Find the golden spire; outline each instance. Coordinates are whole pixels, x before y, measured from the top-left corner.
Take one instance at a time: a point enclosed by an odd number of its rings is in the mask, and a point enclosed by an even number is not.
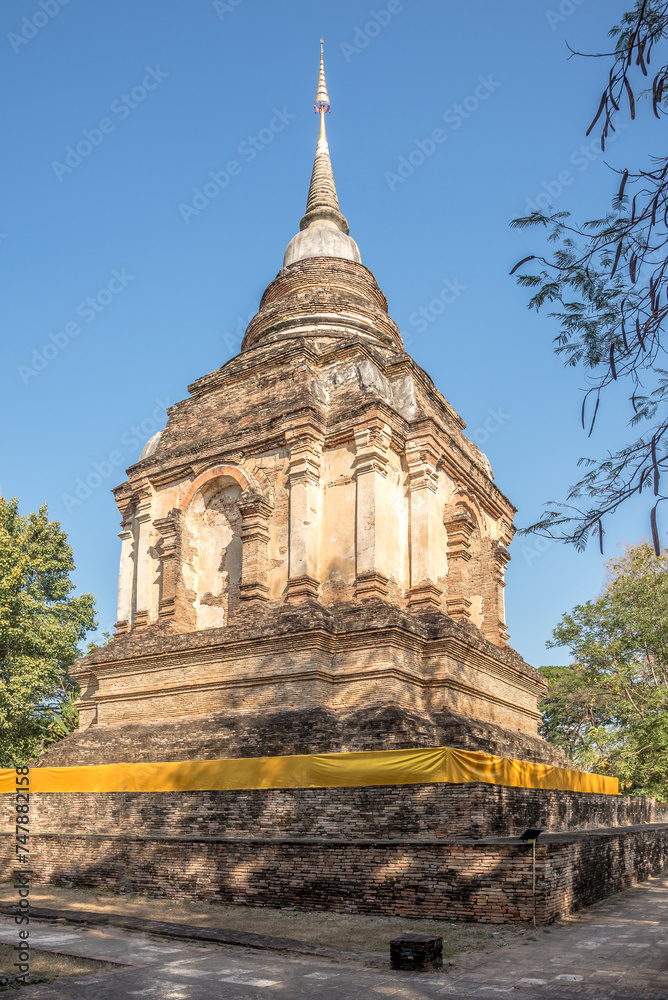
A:
[[[321,47],[318,86],[315,101],[315,111],[325,113],[330,111],[330,104],[326,85],[324,69],[324,52],[323,54],[324,41],[322,37],[320,40]]]
[[[340,211],[330,158],[325,126],[325,115],[330,109],[324,70],[323,39],[321,39],[320,69],[314,110],[320,115],[320,125],[316,152],[305,214],[300,222],[300,230],[315,226],[323,226],[338,229],[347,235],[349,231],[348,223]]]

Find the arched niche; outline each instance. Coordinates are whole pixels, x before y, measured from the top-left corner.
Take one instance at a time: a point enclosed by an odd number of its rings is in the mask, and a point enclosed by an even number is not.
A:
[[[183,574],[188,602],[192,602],[195,613],[195,626],[198,630],[227,625],[239,603],[243,556],[242,531],[243,518],[238,501],[244,489],[238,477],[223,471],[203,481],[190,498],[185,513],[185,536]]]

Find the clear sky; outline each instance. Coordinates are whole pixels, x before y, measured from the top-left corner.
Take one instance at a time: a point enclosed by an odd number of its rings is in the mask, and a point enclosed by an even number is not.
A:
[[[588,442],[579,425],[581,373],[564,370],[552,351],[555,322],[526,310],[527,296],[507,273],[515,262],[540,247],[538,236],[507,225],[541,196],[583,220],[605,212],[616,184],[606,162],[629,165],[659,137],[651,122],[621,130],[606,156],[584,135],[603,88],[604,60],[567,59],[566,39],[576,50],[601,51],[609,29],[632,0],[394,0],[318,2],[300,0],[5,0],[0,9],[3,161],[0,249],[4,359],[0,397],[3,443],[0,488],[27,512],[46,502],[74,545],[77,586],[97,598],[101,632],[115,623],[119,517],[109,488],[121,482],[148,437],[165,424],[165,408],[187,395],[186,385],[238,353],[241,335],[303,214],[318,129],[313,106],[321,34],[332,108],[327,127],[340,202],[366,265],[374,272],[411,352],[469,425],[467,432],[489,457],[500,489],[518,506],[517,525],[535,520],[545,499],[560,499],[578,476],[577,458],[601,453],[622,434],[629,413],[621,397],[605,406],[599,428]],[[507,615],[513,646],[533,664],[568,662],[566,651],[545,651],[544,643],[563,612],[600,592],[604,562],[594,546],[583,555],[561,545],[517,536],[507,574]],[[608,523],[606,559],[647,534],[644,506],[635,506]]]

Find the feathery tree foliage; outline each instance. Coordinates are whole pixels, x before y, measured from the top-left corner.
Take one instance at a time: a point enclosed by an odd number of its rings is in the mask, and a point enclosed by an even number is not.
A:
[[[556,247],[550,256],[529,255],[515,265],[511,274],[532,260],[542,267],[536,273],[520,273],[518,283],[534,292],[528,306],[537,310],[550,302],[558,307],[548,314],[560,323],[555,348],[567,365],[584,367],[587,385],[582,406],[582,426],[592,432],[605,391],[616,381],[628,388],[630,425],[640,431],[640,437],[599,459],[580,458],[588,472],[569,490],[565,503],[548,502],[539,520],[526,530],[584,547],[591,536],[597,536],[603,551],[603,519],[636,494],[651,494],[650,524],[654,551],[658,554],[661,542],[656,513],[667,494],[662,479],[668,467],[668,372],[665,367],[665,323],[668,312],[668,155],[648,155],[643,170],[620,170],[610,213],[577,226],[565,211],[548,214],[538,211],[510,223],[516,228],[543,227]],[[610,62],[609,74],[597,110],[586,134],[599,127],[602,150],[623,113],[634,119],[641,104],[661,123],[668,112],[668,3],[663,0],[637,0],[635,5],[608,34],[615,40],[614,51],[595,55]]]
[[[628,549],[623,557],[610,563],[608,584],[603,595],[565,614],[553,632],[549,648],[568,647],[575,660],[570,666],[541,668],[549,681],[548,698],[539,706],[544,713],[542,735],[552,743],[562,748],[578,767],[619,777],[622,790],[668,799],[668,549],[656,556],[647,543]]]

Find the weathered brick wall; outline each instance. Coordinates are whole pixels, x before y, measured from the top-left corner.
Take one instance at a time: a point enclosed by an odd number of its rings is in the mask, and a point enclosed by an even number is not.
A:
[[[55,832],[170,836],[257,837],[262,838],[305,837],[359,839],[380,837],[384,839],[517,836],[530,826],[555,831],[636,825],[655,822],[655,802],[651,798],[586,794],[470,783],[337,788],[139,793],[48,793],[31,795],[31,828],[36,832]],[[10,830],[14,825],[13,797],[5,794],[0,797],[0,830]]]
[[[39,763],[44,766],[64,766],[114,763],[120,761],[149,762],[212,759],[447,746],[458,749],[479,750],[498,755],[568,767],[564,753],[538,737],[444,711],[429,714],[395,705],[380,705],[370,708],[345,712],[318,708],[257,712],[226,712],[191,718],[164,719],[160,722],[133,722],[115,726],[93,726],[76,732],[48,749]]]
[[[281,271],[264,291],[259,309],[247,328],[242,346],[242,352],[246,352],[253,346],[266,342],[272,333],[288,320],[323,315],[365,317],[369,334],[374,329],[377,333],[377,347],[391,345],[402,348],[403,343],[397,326],[388,314],[386,297],[378,286],[372,273],[362,264],[338,258],[311,257],[292,264]]]
[[[559,916],[593,904],[608,896],[665,871],[668,866],[668,824],[656,824],[652,826],[552,836],[543,845],[539,839],[537,846],[537,866],[540,896],[539,913],[542,922],[547,922]]]
[[[149,838],[54,834],[31,837],[31,865],[34,881],[65,886],[85,886],[153,895],[262,906],[293,906],[302,909],[386,914],[498,923],[528,921],[532,916],[531,848],[522,842],[496,839],[481,842],[382,840],[361,841],[298,839]],[[668,829],[667,825],[583,834],[548,836],[537,849],[537,919],[543,924],[664,870],[668,861]],[[13,844],[11,834],[0,836],[0,860],[12,866]]]

